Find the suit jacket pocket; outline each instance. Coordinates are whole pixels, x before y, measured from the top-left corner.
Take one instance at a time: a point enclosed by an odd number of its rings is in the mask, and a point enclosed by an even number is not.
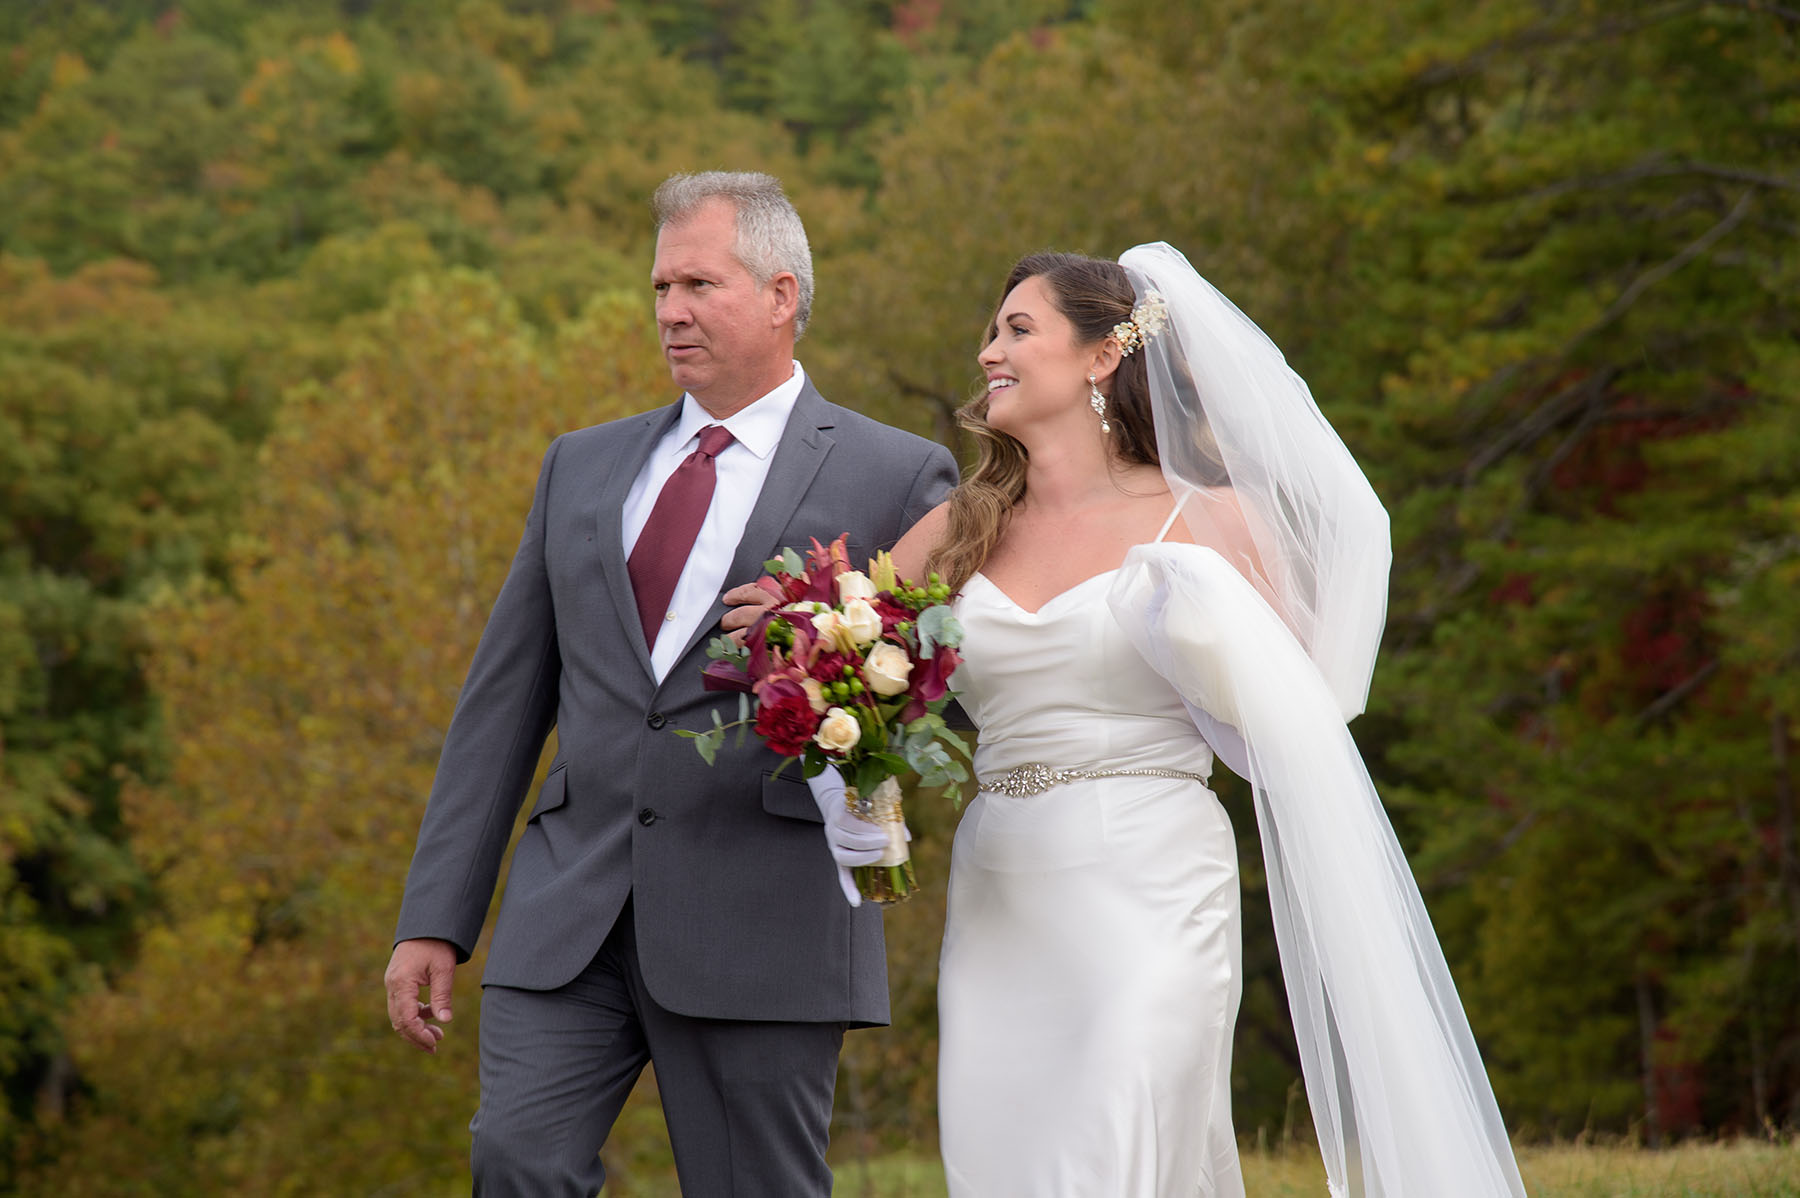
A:
[[[762,782],[762,804],[767,813],[786,818],[822,823],[822,818],[810,788],[801,774],[799,762],[790,764],[780,777],[765,772]]]
[[[528,818],[528,822],[538,819],[542,814],[560,807],[567,801],[566,783],[567,775],[566,763],[552,770],[546,778]]]

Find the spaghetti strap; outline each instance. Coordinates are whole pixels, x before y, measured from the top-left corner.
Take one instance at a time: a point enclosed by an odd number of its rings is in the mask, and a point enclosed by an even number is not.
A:
[[[1193,494],[1192,490],[1183,490],[1157,536],[1154,543],[1161,543],[1172,527],[1176,519],[1180,514],[1186,501]]]

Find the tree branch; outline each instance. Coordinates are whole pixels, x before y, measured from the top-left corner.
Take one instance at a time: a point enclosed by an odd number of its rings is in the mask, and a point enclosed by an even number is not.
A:
[[[1800,25],[1800,10],[1762,0],[1714,0],[1723,7],[1744,9],[1753,13],[1768,13],[1790,24]]]
[[[1420,884],[1422,893],[1436,894],[1458,888],[1466,884],[1476,872],[1486,867],[1509,851],[1541,819],[1542,811],[1534,809],[1527,812],[1477,857],[1454,868],[1435,874]]]
[[[1612,172],[1563,180],[1527,191],[1500,196],[1496,198],[1526,200],[1550,198],[1578,191],[1603,189],[1658,178],[1693,176],[1749,184],[1757,187],[1800,193],[1800,177],[1789,177],[1725,164],[1672,160],[1659,150],[1632,164]]]
[[[1634,729],[1641,731],[1667,714],[1696,691],[1720,669],[1720,662],[1715,658],[1704,665],[1687,678],[1661,695],[1633,718]]]
[[[1699,237],[1668,260],[1642,273],[1628,285],[1598,319],[1565,344],[1559,356],[1565,359],[1576,346],[1621,318],[1649,289],[1704,253],[1741,223],[1749,211],[1755,192],[1746,190],[1738,199],[1729,213]]]
[[[1625,36],[1689,13],[1712,7],[1740,9],[1752,13],[1766,13],[1791,25],[1800,24],[1800,10],[1762,0],[1684,0],[1630,19],[1602,22],[1588,29],[1562,29],[1540,26],[1494,41],[1456,62],[1440,64],[1420,71],[1412,81],[1420,87],[1429,88],[1476,74],[1494,59],[1518,52],[1532,52],[1559,45],[1571,45]]]
[[[932,405],[933,423],[938,442],[948,447],[960,458],[964,448],[962,431],[956,420],[956,413],[962,402],[956,397],[918,383],[890,368],[887,372],[889,380],[902,394],[926,400]]]
[[[1475,454],[1463,469],[1464,484],[1472,483],[1478,475],[1511,453],[1528,447],[1557,426],[1572,413],[1590,404],[1597,395],[1603,393],[1617,375],[1617,370],[1611,367],[1585,375],[1536,407],[1522,420],[1512,426]]]
[[[1421,71],[1413,81],[1421,87],[1431,87],[1475,74],[1491,60],[1514,52],[1532,51],[1563,44],[1576,44],[1625,35],[1687,13],[1707,7],[1710,0],[1685,0],[1667,6],[1660,11],[1645,14],[1635,19],[1603,22],[1587,30],[1569,30],[1540,26],[1490,43],[1458,62],[1441,64]]]

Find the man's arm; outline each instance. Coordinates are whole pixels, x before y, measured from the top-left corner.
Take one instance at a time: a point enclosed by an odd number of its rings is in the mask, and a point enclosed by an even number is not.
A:
[[[903,536],[911,527],[945,500],[959,480],[959,474],[954,458],[944,446],[933,444],[913,482],[908,498],[903,508],[900,532]]]

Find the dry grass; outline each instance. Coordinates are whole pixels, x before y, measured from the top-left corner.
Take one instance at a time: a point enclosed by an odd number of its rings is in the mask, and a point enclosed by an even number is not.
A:
[[[1732,1143],[1691,1144],[1656,1152],[1624,1146],[1570,1145],[1519,1149],[1520,1169],[1532,1198],[1800,1198],[1800,1145],[1740,1141]],[[835,1191],[839,1198],[944,1198],[946,1191],[938,1162],[909,1153],[838,1165]],[[1324,1174],[1317,1157],[1298,1152],[1264,1153],[1247,1151],[1242,1161],[1249,1198],[1325,1198]]]
[[[1729,1143],[1699,1143],[1654,1151],[1618,1146],[1566,1146],[1521,1150],[1520,1167],[1530,1193],[1548,1198],[1800,1198],[1800,1143],[1772,1144],[1765,1141],[1742,1140]]]

